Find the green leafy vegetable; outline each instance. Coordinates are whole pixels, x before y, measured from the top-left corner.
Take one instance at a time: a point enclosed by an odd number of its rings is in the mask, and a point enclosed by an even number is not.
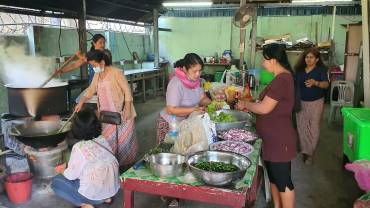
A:
[[[154,148],[149,150],[148,155],[153,155],[158,154],[163,152],[165,151],[161,148],[157,147]]]
[[[233,116],[233,115],[222,112],[218,115],[214,112],[215,113],[209,113],[211,120],[217,123],[234,122],[238,120]]]
[[[238,170],[238,167],[232,164],[229,164],[221,162],[201,162],[193,164],[195,167],[206,171],[217,172],[233,172]]]

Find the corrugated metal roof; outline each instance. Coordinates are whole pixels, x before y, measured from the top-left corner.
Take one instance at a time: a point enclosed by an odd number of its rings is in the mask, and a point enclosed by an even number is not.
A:
[[[94,19],[101,18],[130,21],[139,22],[152,22],[151,14],[154,8],[160,8],[162,0],[86,0],[86,14],[88,19]],[[39,16],[50,16],[72,18],[78,18],[82,13],[82,0],[1,0],[0,5],[6,5],[4,6],[0,6],[0,11],[3,12],[29,14]],[[26,8],[28,9],[21,9]]]

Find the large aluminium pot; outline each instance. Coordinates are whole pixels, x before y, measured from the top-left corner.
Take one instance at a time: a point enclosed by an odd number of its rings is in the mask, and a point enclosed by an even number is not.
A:
[[[28,146],[38,149],[38,148],[53,147],[57,146],[60,143],[66,138],[66,134],[71,130],[71,126],[70,122],[61,132],[58,132],[66,121],[33,121],[25,124],[21,124],[13,125],[10,130],[10,135],[15,136],[19,141]]]
[[[68,98],[67,93],[68,83],[62,83],[57,85],[49,87],[39,88],[22,88],[13,86],[9,84],[4,86],[7,88],[8,95],[8,99],[9,113],[16,116],[32,116],[51,115],[60,114],[64,113],[68,111]]]

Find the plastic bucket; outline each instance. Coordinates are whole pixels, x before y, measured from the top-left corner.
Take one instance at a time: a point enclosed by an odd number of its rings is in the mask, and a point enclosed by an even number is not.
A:
[[[28,172],[18,172],[20,173],[15,173],[8,175],[5,179],[5,187],[9,200],[14,204],[20,204],[25,203],[29,201],[31,197],[32,187],[32,177],[33,177],[32,173]]]

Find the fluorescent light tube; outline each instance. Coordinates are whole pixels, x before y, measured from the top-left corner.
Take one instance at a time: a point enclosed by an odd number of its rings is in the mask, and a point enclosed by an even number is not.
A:
[[[203,1],[205,2],[195,1],[193,2],[189,1],[185,2],[186,1],[182,2],[165,2],[161,4],[165,7],[205,7],[210,6],[214,3],[211,1]]]
[[[325,3],[340,2],[350,2],[354,0],[292,0],[292,3]]]

